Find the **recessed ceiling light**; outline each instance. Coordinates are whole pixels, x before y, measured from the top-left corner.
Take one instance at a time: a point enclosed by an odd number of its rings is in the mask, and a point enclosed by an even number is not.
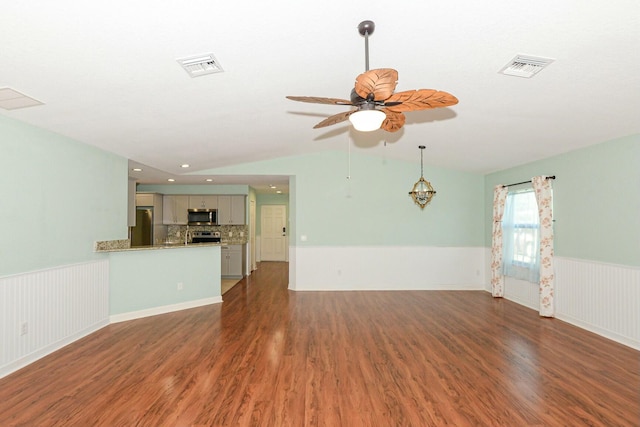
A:
[[[191,166],[188,164],[183,164],[182,163],[181,168],[188,168]]]
[[[173,182],[176,180],[172,178],[170,178],[166,181]]]
[[[278,194],[281,194],[283,192],[279,190],[275,192]]]
[[[139,172],[140,172],[144,169],[138,168],[133,168],[132,171]]]
[[[270,185],[270,188],[273,189],[278,188],[274,185]]]
[[[213,179],[209,178],[205,179],[206,182],[213,182]]]

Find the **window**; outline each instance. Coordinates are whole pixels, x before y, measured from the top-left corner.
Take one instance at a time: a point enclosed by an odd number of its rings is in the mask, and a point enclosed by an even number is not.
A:
[[[502,225],[504,246],[503,261],[503,275],[536,283],[539,281],[539,265],[540,261],[539,246],[540,239],[539,234],[539,216],[536,199],[533,190],[510,192],[507,197]]]

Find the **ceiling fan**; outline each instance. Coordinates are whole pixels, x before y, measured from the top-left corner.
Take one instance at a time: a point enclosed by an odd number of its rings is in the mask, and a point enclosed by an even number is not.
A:
[[[406,120],[404,112],[446,107],[458,104],[458,99],[449,93],[432,89],[411,90],[394,93],[398,78],[398,72],[390,68],[386,68],[369,70],[368,36],[372,34],[376,25],[371,21],[362,21],[358,27],[359,33],[365,37],[365,53],[366,71],[356,78],[355,86],[351,93],[350,100],[331,98],[304,96],[286,96],[289,100],[311,103],[344,105],[357,107],[348,111],[333,115],[315,125],[313,129],[333,125],[349,119],[357,131],[372,131],[380,128],[390,132],[395,132],[402,128]]]

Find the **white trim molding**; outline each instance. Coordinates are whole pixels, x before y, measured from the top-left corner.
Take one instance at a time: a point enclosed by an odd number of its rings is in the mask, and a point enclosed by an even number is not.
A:
[[[223,302],[221,296],[208,298],[169,305],[140,310],[132,312],[118,314],[110,316],[110,323],[116,323],[148,317],[183,310],[214,304],[221,303]]]

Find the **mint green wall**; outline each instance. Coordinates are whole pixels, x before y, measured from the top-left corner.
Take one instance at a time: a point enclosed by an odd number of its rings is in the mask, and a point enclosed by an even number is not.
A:
[[[87,261],[104,256],[93,252],[94,241],[127,238],[127,203],[128,185],[127,160],[96,148],[0,115],[0,167],[3,177],[0,183],[0,276],[8,275],[62,265]]]
[[[289,212],[289,194],[257,194],[256,199],[256,234],[259,235],[261,234],[261,207],[264,205],[286,205],[286,216],[288,224]]]
[[[290,195],[290,227],[293,237],[291,243],[299,246],[336,245],[380,245],[387,246],[410,245],[435,246],[483,246],[484,242],[484,197],[483,179],[481,175],[425,166],[425,178],[431,182],[437,193],[430,205],[422,211],[407,194],[419,177],[420,170],[419,157],[412,163],[355,153],[351,154],[350,179],[346,178],[349,170],[348,153],[330,151],[307,155],[283,158],[205,171],[206,174],[263,174],[292,176]],[[306,242],[299,241],[302,235],[308,236]]]
[[[633,135],[495,173],[485,176],[485,216],[491,219],[493,187],[498,184],[506,184],[528,180],[537,175],[557,175],[553,183],[554,192],[555,252],[558,256],[636,266],[640,266],[640,135]],[[485,228],[485,246],[491,246],[491,229],[489,225]]]
[[[126,313],[206,299],[221,295],[221,267],[219,246],[191,246],[177,248],[116,252],[109,253],[110,295],[110,315]],[[183,283],[183,290],[178,290],[178,283]]]

